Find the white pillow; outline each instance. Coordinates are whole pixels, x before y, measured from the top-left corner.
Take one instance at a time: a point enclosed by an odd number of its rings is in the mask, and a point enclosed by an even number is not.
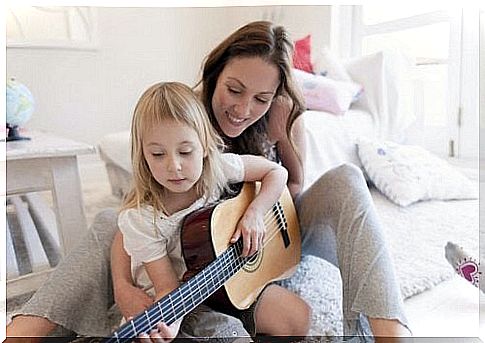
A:
[[[347,71],[344,65],[336,55],[326,47],[316,52],[313,63],[313,67],[315,74],[319,75],[323,75],[332,79],[339,81],[353,81],[351,77]]]
[[[396,204],[405,206],[421,200],[437,199],[441,200],[462,199],[474,199],[478,197],[478,187],[456,169],[447,162],[437,157],[421,147],[408,145],[402,145],[388,141],[382,142],[360,139],[357,144],[359,157],[365,171],[369,178],[380,191]]]
[[[400,142],[405,138],[406,129],[415,122],[415,90],[416,86],[413,77],[414,73],[412,68],[415,64],[414,60],[405,53],[387,50],[356,58],[345,63],[346,70],[354,81],[363,86],[364,92],[355,105],[369,110],[375,121],[378,131],[378,138]]]

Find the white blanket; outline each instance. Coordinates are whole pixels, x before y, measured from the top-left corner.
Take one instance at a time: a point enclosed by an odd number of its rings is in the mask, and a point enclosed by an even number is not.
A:
[[[335,115],[330,113],[317,111],[306,111],[303,115],[305,125],[306,145],[306,155],[304,167],[304,190],[310,185],[321,175],[330,169],[344,163],[352,163],[360,167],[361,165],[356,148],[357,138],[362,137],[372,138],[375,134],[375,129],[373,123],[373,119],[369,112],[356,108],[350,110],[342,116]]]

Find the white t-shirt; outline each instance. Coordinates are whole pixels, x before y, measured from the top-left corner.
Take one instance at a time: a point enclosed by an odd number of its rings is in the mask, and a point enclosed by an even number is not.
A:
[[[131,267],[132,277],[138,287],[142,288],[153,295],[153,286],[143,266],[143,262],[151,262],[168,255],[179,280],[181,280],[186,270],[181,248],[180,235],[181,225],[185,216],[194,211],[202,207],[207,203],[205,198],[200,198],[193,203],[190,207],[179,211],[169,216],[159,212],[155,218],[153,207],[149,206],[144,206],[139,209],[135,208],[125,210],[121,212],[118,218],[118,225],[123,235],[123,242],[125,251],[131,256]],[[224,173],[229,183],[233,183],[242,182],[244,178],[244,166],[241,158],[239,155],[228,153],[223,153],[223,167]]]

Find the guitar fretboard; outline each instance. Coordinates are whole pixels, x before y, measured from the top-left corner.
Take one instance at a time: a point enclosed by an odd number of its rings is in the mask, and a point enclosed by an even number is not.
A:
[[[141,333],[148,332],[160,321],[170,325],[195,308],[216,291],[244,265],[251,257],[242,257],[241,254],[243,245],[242,240],[240,240],[232,245],[204,269],[189,280],[152,305],[143,313],[119,327],[105,342],[125,342],[130,341]]]

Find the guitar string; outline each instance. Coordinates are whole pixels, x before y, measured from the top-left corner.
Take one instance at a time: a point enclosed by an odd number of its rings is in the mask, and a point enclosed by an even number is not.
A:
[[[244,260],[249,258],[240,258],[240,251],[236,257],[236,260],[233,259],[231,263],[224,265],[222,270],[218,270],[221,264],[226,261],[229,254],[225,254],[225,255],[220,261],[221,263],[215,263],[214,273],[218,276],[215,281],[211,280],[213,285],[218,284],[216,288],[211,292],[206,289],[206,296],[201,297],[194,300],[194,297],[190,291],[191,284],[197,281],[195,277],[174,291],[179,291],[180,297],[170,297],[164,300],[170,300],[170,305],[172,305],[173,313],[172,317],[169,316],[165,322],[168,322],[181,313],[185,314],[190,311],[186,311],[184,303],[178,304],[183,306],[173,306],[173,300],[177,301],[184,300],[189,297],[184,297],[184,295],[181,291],[183,286],[185,285],[184,289],[185,288],[189,287],[189,293],[192,304],[194,307],[203,302],[210,294],[215,292],[225,282],[224,278],[228,276],[224,273],[220,279],[221,271],[224,272],[230,267],[234,270],[234,264],[238,268],[237,264],[243,265],[246,262]],[[131,326],[137,326],[137,327],[144,326],[147,322],[143,319],[143,315],[141,315],[137,318],[142,319],[140,323],[133,323],[136,319],[131,321],[132,325],[128,327],[130,331],[134,331],[136,337],[139,333],[148,331],[146,330],[151,328],[150,322],[152,321],[149,318],[155,319],[155,322],[159,322],[162,318],[164,313],[168,313],[166,307],[166,303],[161,306],[166,308],[165,309],[159,307],[161,312],[157,311],[155,304],[151,309],[145,311],[145,316],[147,316],[149,327],[145,329],[146,328],[141,328],[137,334],[135,328],[131,329]],[[281,226],[281,223],[277,223],[277,229],[270,233],[269,239],[263,244],[263,247],[273,239],[273,238],[282,228],[278,229],[279,226]],[[121,329],[117,330],[118,334],[122,334]],[[180,311],[179,307],[183,307],[185,311]],[[227,251],[230,253],[234,252],[234,248],[230,252],[229,249],[225,251]],[[148,314],[150,311],[155,313],[150,316]],[[271,220],[273,225],[275,220]],[[195,305],[196,301],[199,304]],[[160,313],[160,319],[158,314]],[[230,274],[229,278],[232,276]],[[175,312],[175,307],[177,309]],[[206,288],[208,287],[204,285]],[[160,305],[160,303],[157,304]],[[212,267],[211,270],[212,272]],[[201,278],[196,278],[199,279]]]
[[[168,298],[167,294],[165,301],[158,312],[155,305],[154,308],[148,310],[149,314],[151,312],[150,316],[154,322],[164,321],[166,324],[171,325],[170,321],[179,314],[183,313],[185,311],[181,311],[181,304],[177,301],[182,301],[186,298],[182,297],[184,296],[178,297],[177,296]],[[141,319],[136,322],[136,326],[139,327],[138,333],[132,329],[129,325],[126,328],[128,330],[124,330],[125,328],[120,328],[118,331],[118,336],[124,337],[129,336],[133,337],[137,336],[140,332],[146,332],[151,328],[146,326],[147,323],[144,320],[144,316],[140,315],[137,319]],[[218,284],[221,282],[220,274],[217,278],[210,279],[213,286],[213,292],[210,292],[208,285],[205,285],[205,291],[206,297],[202,297],[194,300],[193,298],[191,299],[193,304],[198,301],[202,302],[204,300],[212,293],[220,287]],[[167,305],[166,301],[170,301],[170,305],[171,304],[176,301],[175,311],[172,311],[172,316],[170,316],[169,312],[166,305]],[[180,287],[186,286],[190,282],[196,278],[196,276],[185,284]],[[227,253],[222,257],[226,259],[230,251],[226,251]],[[206,267],[212,270],[211,266]],[[168,317],[164,319],[164,315]],[[208,284],[209,278],[206,282]],[[135,333],[133,336],[133,330]]]
[[[148,329],[151,329],[151,322],[159,322],[162,318],[164,313],[169,312],[166,305],[171,305],[173,314],[172,317],[167,318],[166,323],[182,313],[187,312],[183,300],[188,299],[187,294],[182,293],[182,288],[189,288],[188,293],[193,306],[196,306],[204,301],[210,294],[215,292],[226,280],[223,279],[227,276],[225,272],[230,268],[234,271],[234,267],[239,268],[245,263],[247,258],[241,258],[240,251],[237,257],[232,259],[230,263],[224,265],[223,262],[227,262],[228,257],[235,249],[227,250],[228,254],[223,254],[223,258],[214,261],[220,261],[220,263],[215,263],[214,268],[210,268],[210,273],[204,273],[204,280],[196,280],[200,278],[195,277],[191,279],[174,291],[178,291],[179,296],[171,297],[172,292],[167,295],[168,299],[162,300],[162,304],[158,303],[162,307],[159,312],[155,304],[145,312],[145,316],[141,315],[138,318],[142,319],[140,323],[136,322],[136,318],[130,321],[132,325],[127,327],[131,331],[135,331],[135,336],[142,332],[148,331],[139,327],[148,323]],[[264,217],[270,217],[270,222],[264,224],[267,227],[276,223],[276,228],[273,232],[269,231],[270,235],[263,243],[263,248],[267,245],[282,228],[283,224],[276,218],[278,209],[275,209],[276,205]],[[211,292],[207,289],[208,285],[203,285],[205,289],[205,296],[196,296],[191,292],[192,284],[202,281],[208,281],[207,275],[212,277],[212,285],[218,284],[216,289]],[[135,329],[130,327],[134,325],[140,328],[138,334]],[[116,331],[118,334],[123,334],[121,327]],[[173,301],[177,301],[177,306],[173,306]],[[169,300],[170,304],[165,303]],[[198,292],[201,293],[201,287]],[[213,278],[215,274],[217,277]],[[156,312],[151,314],[149,312]],[[147,320],[144,319],[146,316]]]
[[[218,279],[214,280],[212,280],[213,285],[217,284],[216,288],[211,292],[210,292],[206,290],[206,296],[201,297],[192,293],[191,291],[192,287],[192,283],[196,283],[197,280],[187,283],[186,287],[184,288],[189,288],[188,290],[190,298],[193,307],[197,306],[199,304],[205,300],[208,296],[222,286],[223,283],[227,281],[225,278],[228,276],[224,273],[220,279],[220,271],[215,275],[218,275]],[[174,312],[172,317],[169,316],[168,321],[175,319],[173,317],[176,316],[181,313],[184,315],[188,312],[190,312],[185,309],[185,306],[180,306],[180,303],[179,306],[176,306],[177,310],[177,313]],[[246,262],[243,260],[239,260],[241,261],[236,261],[226,266],[233,268],[234,270],[234,266],[235,264],[237,269],[238,268],[237,264],[242,264],[239,262]],[[187,300],[189,297],[184,297],[185,292],[181,291],[180,293],[182,301],[183,300]],[[155,314],[157,316],[154,321],[158,321],[162,318],[158,318],[158,311],[156,311]],[[221,260],[221,264],[222,263],[227,260],[227,254],[225,258]],[[272,236],[274,237],[274,234],[269,237],[271,238],[268,241],[268,242],[272,240]],[[223,268],[222,272],[223,271],[227,271],[228,268]],[[146,324],[146,322],[142,321],[141,325]],[[278,230],[274,231],[277,235]],[[174,299],[177,300],[181,300],[178,298]],[[183,312],[182,310],[180,307],[183,307]],[[208,287],[204,285],[206,289]],[[182,288],[178,289],[182,291]],[[185,305],[183,302],[181,305]],[[232,276],[230,274],[229,278]],[[237,256],[239,256],[239,252]],[[150,329],[150,324],[149,327]]]
[[[214,278],[211,280],[213,285],[219,284],[212,290],[214,291],[210,292],[206,289],[206,296],[201,297],[194,300],[194,297],[190,291],[191,285],[193,283],[197,283],[194,281],[202,281],[195,278],[195,277],[174,291],[178,290],[180,297],[170,297],[166,300],[170,300],[170,305],[172,305],[173,315],[171,318],[169,314],[169,316],[165,322],[169,322],[174,319],[174,317],[181,314],[186,315],[185,314],[190,311],[186,311],[184,302],[176,304],[183,306],[173,306],[173,302],[176,301],[184,300],[189,297],[185,297],[182,291],[182,286],[186,286],[183,288],[189,288],[189,293],[192,304],[194,307],[203,302],[210,294],[215,292],[225,282],[224,278],[228,276],[224,273],[220,279],[221,272],[226,272],[228,268],[232,268],[234,271],[234,264],[238,268],[243,265],[247,261],[243,261],[249,258],[240,258],[240,251],[239,251],[235,261],[233,256],[233,259],[231,263],[224,265],[223,264],[224,261],[225,263],[229,254],[235,251],[232,248],[231,251],[225,250],[230,253],[225,255],[220,261],[222,263],[215,263],[215,268],[211,268],[211,273],[217,275],[217,277],[214,283]],[[136,336],[140,333],[146,331],[151,328],[150,322],[152,321],[148,318],[153,318],[155,322],[159,322],[163,318],[163,313],[167,313],[166,305],[166,301],[165,303],[161,306],[165,308],[160,308],[160,303],[158,303],[161,313],[157,310],[155,305],[150,309],[144,312],[146,317],[147,317],[149,326],[148,328],[140,328],[143,324],[144,327],[147,322],[146,322],[143,315],[141,315],[137,318],[142,319],[140,323],[135,323],[136,318],[131,321],[132,325],[128,327],[130,331],[134,331]],[[282,228],[278,229],[281,225],[280,221],[275,228],[278,228],[271,233],[268,240],[263,244],[263,247],[273,239],[273,238]],[[139,327],[139,333],[137,333],[134,327],[135,326]],[[121,329],[117,330],[118,334],[122,334]],[[179,307],[183,307],[185,311],[180,311]],[[148,312],[155,312],[154,314],[148,315]],[[271,220],[273,225],[276,220]],[[223,269],[219,271],[221,264]],[[214,273],[212,273],[212,269],[214,269]],[[195,305],[196,301],[199,304]],[[204,284],[205,288],[208,287]],[[160,319],[158,314],[160,313]],[[203,275],[206,277],[208,275]],[[229,278],[232,276],[230,274]],[[240,264],[240,266],[236,265]]]
[[[223,279],[228,275],[225,272],[231,267],[234,271],[234,267],[239,268],[238,263],[240,264],[241,261],[234,261],[233,263],[224,265],[223,263],[227,261],[227,257],[231,254],[226,254],[226,255],[215,268],[210,269],[211,272],[203,276],[207,277],[207,275],[212,276],[212,283],[215,287],[217,283],[216,291],[225,281],[228,281]],[[193,304],[197,303],[195,302],[201,303],[212,293],[207,290],[208,286],[206,284],[208,280],[205,280],[204,285],[205,291],[205,296],[194,295],[196,294],[191,295],[192,284],[195,283],[197,285],[200,281],[204,281],[204,279],[197,278],[196,280],[187,283],[185,288],[189,288],[188,291],[192,305],[197,306]],[[184,303],[179,303],[177,301],[184,300],[188,299],[187,292],[183,291],[179,292],[180,296],[171,297],[169,298],[171,306],[175,300],[177,303],[177,306],[173,307],[173,315],[177,317],[177,314],[187,312],[184,307]],[[155,310],[150,311],[153,313],[149,317],[147,312],[145,316],[151,318],[155,315],[157,316],[153,318],[157,323],[159,320],[158,316],[159,310],[158,312],[155,306]],[[136,324],[139,328],[141,325],[145,326],[144,316],[142,314],[139,318],[144,319],[136,321]],[[148,327],[151,328],[150,322],[152,321],[147,318],[148,322]],[[164,313],[167,313],[165,304],[161,307],[165,307]],[[273,235],[270,235],[269,241],[271,240]],[[214,273],[218,277],[216,278],[213,277]],[[140,332],[147,331],[139,329]],[[220,277],[223,271],[222,280]],[[222,265],[223,269],[219,270]],[[276,234],[279,230],[275,230]],[[238,256],[241,255],[239,251]],[[230,251],[234,253],[234,250]],[[180,287],[179,290],[183,290]],[[168,318],[169,320],[174,318]]]
[[[136,319],[141,319],[140,323],[133,324],[130,326],[130,322],[126,323],[115,332],[113,337],[111,341],[116,341],[120,342],[121,340],[130,339],[139,335],[139,333],[146,332],[151,328],[145,328],[145,323],[143,319],[143,315],[139,315],[138,317],[131,321],[132,322],[136,321]],[[166,303],[163,305],[164,309],[160,308],[160,302],[159,302],[151,307],[147,312],[154,312],[151,318],[156,322],[163,321],[163,315],[169,313],[166,309]],[[132,329],[132,326],[136,326],[139,327],[138,333],[135,329]],[[174,292],[175,290],[165,297],[162,301],[166,301],[168,296]],[[228,255],[229,250],[226,250],[223,254]],[[156,311],[157,304],[160,311]],[[211,294],[206,289],[207,295]],[[166,323],[171,319],[167,318]],[[175,311],[172,315],[176,316]],[[213,284],[214,284],[214,280],[211,280]],[[110,340],[105,341],[110,343]],[[176,301],[180,299],[175,298]],[[233,248],[236,246],[230,246]],[[231,249],[231,253],[232,251],[235,249]],[[194,279],[198,276],[200,275],[198,274]],[[187,284],[185,284],[180,287],[182,287]],[[209,265],[207,268],[211,267]],[[219,279],[215,281],[220,281]],[[190,282],[192,279],[187,282]],[[173,298],[169,300],[173,300]]]

